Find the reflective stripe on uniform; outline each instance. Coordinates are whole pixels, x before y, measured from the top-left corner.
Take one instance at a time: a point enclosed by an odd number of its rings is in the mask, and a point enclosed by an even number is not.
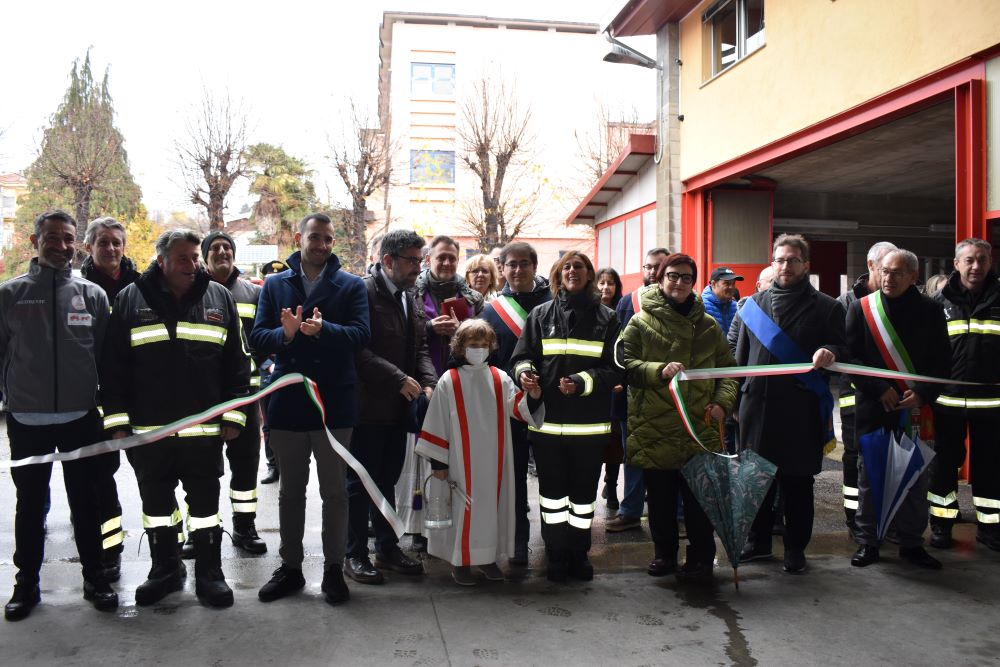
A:
[[[973,504],[977,507],[997,509],[1000,509],[1000,500],[993,499],[973,496]]]
[[[122,522],[122,517],[119,515],[101,524],[101,535],[107,534],[115,530],[120,530]]]
[[[859,496],[859,488],[849,487],[845,485],[843,487],[843,496],[855,497],[855,498]]]
[[[583,518],[571,514],[568,518],[568,522],[570,526],[580,529],[589,530],[592,525],[592,518]]]
[[[543,523],[551,524],[566,523],[569,519],[569,512],[565,510],[560,512],[541,512],[541,518]]]
[[[246,426],[246,422],[247,418],[245,414],[239,411],[227,411],[222,416],[222,420],[238,424],[241,426]]]
[[[946,497],[942,497],[930,492],[927,495],[927,499],[931,502],[941,506],[946,506],[957,503],[957,491],[952,491]]]
[[[859,507],[859,490],[856,488],[843,485],[843,493],[844,499],[843,504],[846,509],[857,510]]]
[[[568,496],[560,499],[550,499],[543,496],[539,496],[539,504],[542,509],[553,510],[560,510],[566,508],[569,504],[569,500]]]
[[[250,382],[250,386],[253,387],[260,387],[261,385],[261,379],[260,377],[255,375],[251,377]]]
[[[219,424],[199,424],[182,430],[175,434],[178,437],[216,436],[221,434],[221,428]],[[134,433],[139,434],[155,430],[163,426],[133,426]]]
[[[236,304],[239,317],[242,318],[254,319],[256,312],[256,305],[252,303],[238,303]]]
[[[251,513],[256,512],[257,508],[257,489],[245,491],[230,489],[229,494],[231,501],[232,508],[234,512]]]
[[[109,430],[118,427],[129,427],[130,421],[128,413],[117,413],[115,414],[105,416],[103,422],[104,428]]]
[[[596,507],[596,501],[588,504],[578,504],[570,502],[570,508],[573,513],[577,515],[582,515],[595,512]]]
[[[199,517],[189,516],[187,524],[189,531],[212,528],[221,525],[221,521],[218,514],[207,517]]]
[[[930,515],[941,518],[957,518],[959,514],[959,509],[949,509],[931,505],[929,508]]]
[[[565,354],[599,358],[602,356],[604,343],[603,340],[596,341],[568,338],[565,339],[553,338],[542,339],[542,351],[544,356],[560,355]]]
[[[591,394],[593,390],[594,386],[594,381],[591,375],[583,370],[583,372],[576,373],[583,379],[584,383],[584,388],[580,395],[581,396],[587,396]]]
[[[143,529],[178,526],[181,522],[181,515],[179,510],[174,510],[172,514],[167,516],[151,516],[144,513],[142,515]]]
[[[986,524],[995,524],[1000,523],[1000,514],[996,513],[984,513],[977,510],[976,514],[978,522]]]
[[[178,339],[215,343],[221,346],[225,344],[228,334],[225,328],[212,325],[188,323],[177,323],[176,334]]]
[[[992,320],[970,319],[972,320],[951,320],[947,324],[949,336],[970,334],[991,335],[1000,335],[1000,322]]]
[[[856,397],[853,393],[852,395],[841,396],[838,401],[838,408],[844,408],[855,407],[856,403]]]
[[[1000,398],[966,398],[941,395],[937,398],[937,403],[945,406],[971,409],[994,408],[1000,407]]]
[[[102,540],[102,550],[106,550],[117,546],[123,543],[124,539],[124,533],[119,530],[110,536]]]
[[[532,373],[537,372],[532,362],[526,360],[520,362],[514,366],[514,376],[518,377],[524,372],[528,372]]]
[[[258,504],[256,501],[250,502],[235,502],[235,501],[230,504],[234,513],[256,513]]]
[[[150,325],[132,328],[130,331],[130,341],[131,347],[137,347],[145,344],[169,340],[169,334],[165,324],[160,324]]]
[[[858,510],[859,508],[859,501],[856,499],[850,499],[845,497],[843,504],[845,509]]]
[[[611,432],[611,423],[577,424],[559,424],[544,422],[540,428],[529,427],[529,430],[546,434],[566,436],[579,436],[607,434]]]

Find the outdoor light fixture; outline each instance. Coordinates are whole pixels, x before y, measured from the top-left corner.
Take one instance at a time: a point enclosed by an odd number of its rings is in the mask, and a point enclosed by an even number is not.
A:
[[[664,70],[654,59],[647,56],[612,37],[606,29],[605,36],[611,47],[611,51],[603,57],[603,61],[611,63],[635,65],[650,69],[655,69],[661,71],[657,76],[657,108],[654,163],[658,165],[662,158],[662,146],[661,135],[663,124],[662,120],[663,106],[663,83],[662,79]]]
[[[855,231],[859,229],[859,222],[851,220],[819,219],[797,218],[779,218],[777,217],[772,220],[775,227],[788,228],[802,230],[832,230]]]

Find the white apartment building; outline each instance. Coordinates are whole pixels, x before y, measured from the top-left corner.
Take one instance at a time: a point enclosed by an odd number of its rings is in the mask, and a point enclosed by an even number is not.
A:
[[[601,62],[609,47],[597,24],[396,12],[385,12],[380,32],[379,104],[381,128],[389,128],[390,140],[398,147],[393,180],[384,202],[372,202],[376,217],[369,234],[376,237],[389,220],[389,228],[412,228],[428,238],[443,233],[459,240],[463,258],[477,253],[477,245],[463,217],[466,210],[481,200],[480,180],[461,160],[462,145],[458,138],[462,102],[485,76],[513,88],[519,108],[530,108],[530,151],[507,180],[516,206],[530,205],[534,212],[518,239],[531,242],[539,252],[539,271],[545,273],[565,250],[580,249],[596,261],[593,227],[567,224],[567,217],[594,184],[581,163],[580,135],[600,133],[599,107],[637,110],[652,118],[656,102],[650,94],[654,79],[649,71]]]

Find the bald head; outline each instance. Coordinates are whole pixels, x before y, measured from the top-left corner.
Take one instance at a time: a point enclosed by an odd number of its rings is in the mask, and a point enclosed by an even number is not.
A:
[[[768,265],[759,274],[756,284],[756,289],[759,293],[770,288],[774,279],[774,271],[772,266]]]

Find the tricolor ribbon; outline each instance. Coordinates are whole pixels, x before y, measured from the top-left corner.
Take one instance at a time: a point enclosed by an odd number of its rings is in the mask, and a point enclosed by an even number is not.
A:
[[[805,373],[815,369],[811,363],[796,363],[794,364],[782,364],[716,368],[694,369],[681,371],[673,377],[668,387],[683,425],[692,439],[707,452],[728,458],[734,458],[738,456],[711,451],[699,438],[680,389],[680,382],[691,380],[708,380],[743,377],[792,375]],[[981,386],[988,383],[981,383],[934,377],[859,365],[836,362],[824,368],[829,371],[887,379],[905,382],[921,382],[939,384],[974,386]]]
[[[399,537],[405,533],[405,526],[389,502],[381,493],[364,467],[333,435],[325,425],[325,408],[315,382],[298,373],[292,373],[275,380],[265,389],[250,396],[238,398],[212,407],[202,412],[171,423],[161,428],[119,439],[106,440],[71,451],[34,456],[0,463],[0,468],[15,467],[37,464],[77,460],[151,444],[168,437],[182,430],[205,422],[237,408],[251,404],[265,396],[292,385],[303,384],[306,393],[322,415],[326,435],[332,448],[357,474],[373,502]]]

